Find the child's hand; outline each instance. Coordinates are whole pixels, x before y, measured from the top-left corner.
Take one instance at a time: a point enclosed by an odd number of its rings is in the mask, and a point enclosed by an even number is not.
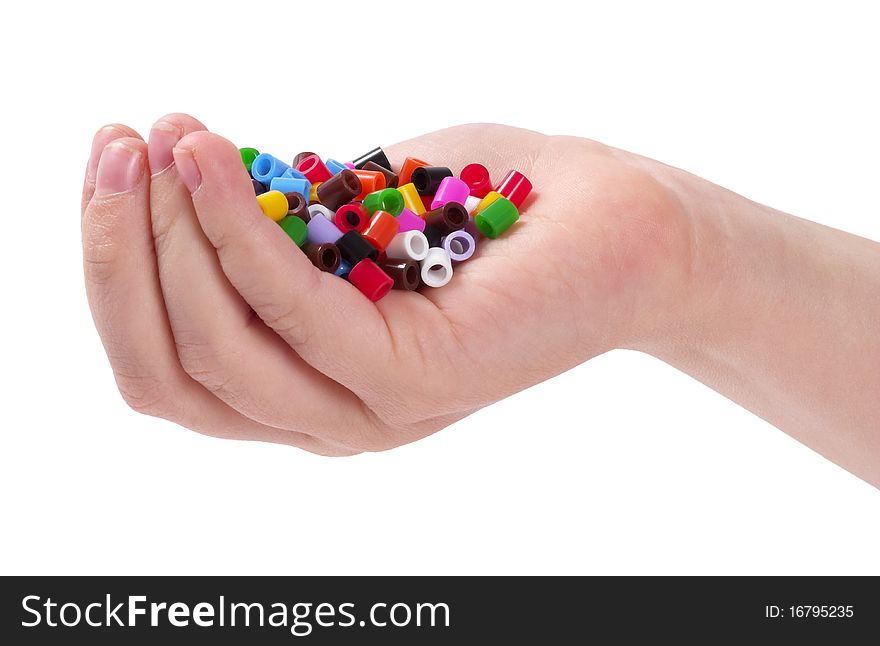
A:
[[[499,240],[479,240],[477,255],[455,268],[452,282],[440,290],[394,291],[374,305],[348,282],[317,270],[276,224],[261,214],[236,147],[186,115],[168,115],[154,126],[147,145],[125,126],[108,126],[97,133],[83,193],[83,234],[85,275],[91,308],[123,396],[133,408],[212,435],[281,442],[331,456],[385,449],[424,437],[486,405],[561,372],[614,347],[633,345],[658,326],[687,288],[690,235],[687,219],[673,192],[657,180],[645,160],[583,139],[555,137],[494,125],[469,125],[438,132],[386,149],[395,167],[408,155],[459,171],[468,162],[484,163],[496,182],[511,168],[522,170],[535,186],[518,223]]]

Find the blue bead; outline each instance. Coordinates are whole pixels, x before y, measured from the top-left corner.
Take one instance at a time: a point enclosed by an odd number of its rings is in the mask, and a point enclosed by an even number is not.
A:
[[[293,167],[289,167],[281,176],[283,178],[289,178],[306,179],[306,176],[301,172]]]
[[[263,184],[268,185],[272,179],[279,177],[291,166],[269,154],[264,153],[257,156],[252,163],[251,168],[251,173],[252,177]]]
[[[345,165],[335,160],[331,159],[327,159],[325,162],[325,165],[330,172],[334,175],[338,174],[343,170],[348,169]]]
[[[270,190],[275,190],[284,193],[292,192],[301,193],[308,204],[310,194],[311,184],[307,179],[276,177],[270,181]]]
[[[335,275],[340,277],[344,277],[349,274],[352,268],[350,264],[343,260],[342,260],[338,268],[334,273]]]

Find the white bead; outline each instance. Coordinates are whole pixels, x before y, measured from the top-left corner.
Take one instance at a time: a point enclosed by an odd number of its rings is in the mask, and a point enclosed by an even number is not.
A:
[[[453,273],[451,261],[449,256],[445,249],[438,247],[433,247],[429,249],[426,257],[420,262],[422,282],[429,287],[438,288],[445,285],[451,280]]]
[[[426,236],[421,232],[417,230],[413,230],[396,234],[385,250],[387,257],[395,259],[407,259],[417,261],[421,261],[427,256],[429,249],[429,242]]]
[[[308,211],[311,217],[315,217],[316,215],[320,215],[324,217],[330,221],[330,222],[334,222],[335,218],[335,212],[320,204],[314,204],[308,206]]]
[[[472,214],[475,209],[482,199],[478,197],[469,195],[465,201],[464,206],[468,214]]]

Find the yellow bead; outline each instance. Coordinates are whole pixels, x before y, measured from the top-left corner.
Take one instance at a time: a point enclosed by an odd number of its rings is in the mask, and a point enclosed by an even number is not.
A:
[[[477,215],[498,199],[504,196],[495,191],[489,191],[486,195],[479,203],[475,208],[471,215],[475,217]]]
[[[413,183],[409,183],[397,188],[398,191],[403,195],[405,208],[420,216],[425,213],[426,210],[424,204]]]
[[[312,184],[311,183],[310,191],[309,204],[319,204],[321,203],[317,193],[317,188],[324,182],[317,182]]]
[[[288,214],[288,201],[285,195],[279,191],[272,190],[256,196],[257,202],[265,215],[274,221],[278,222]]]

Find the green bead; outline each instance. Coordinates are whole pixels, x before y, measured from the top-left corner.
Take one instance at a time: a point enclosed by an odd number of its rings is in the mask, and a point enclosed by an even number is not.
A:
[[[382,190],[367,194],[363,201],[363,205],[371,216],[378,210],[383,210],[395,216],[399,216],[405,205],[403,196],[396,188],[387,188]]]
[[[508,229],[517,221],[519,216],[517,208],[511,201],[504,197],[500,197],[493,202],[476,216],[474,220],[474,224],[482,234],[491,239],[495,239],[502,234]]]
[[[252,171],[251,170],[251,166],[255,158],[260,154],[258,150],[254,148],[245,147],[240,149],[241,158],[248,172]]]
[[[279,221],[279,225],[296,244],[299,248],[306,242],[308,229],[304,220],[297,216],[286,216]]]

